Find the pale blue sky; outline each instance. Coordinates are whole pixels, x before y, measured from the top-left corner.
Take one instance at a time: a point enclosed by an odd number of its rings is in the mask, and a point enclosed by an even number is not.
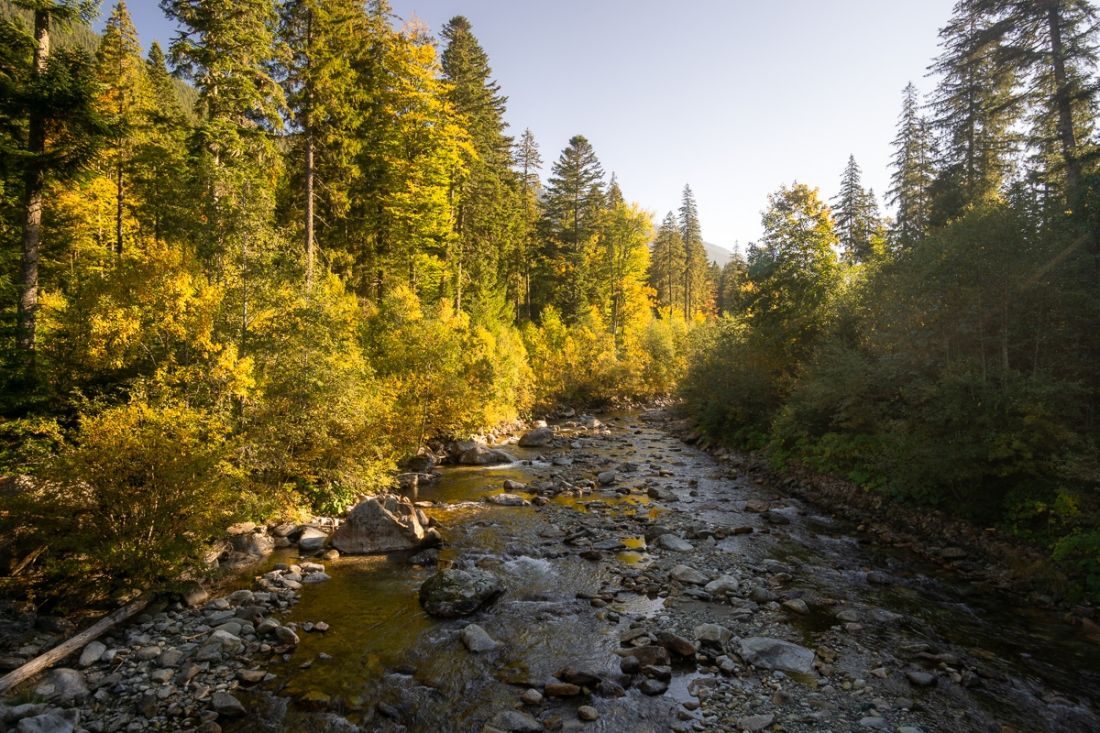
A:
[[[690,183],[697,196],[705,239],[727,247],[757,239],[767,194],[795,179],[821,188],[826,199],[833,195],[849,154],[854,154],[864,171],[864,181],[881,196],[887,188],[890,150],[902,89],[910,79],[924,92],[932,84],[923,74],[937,51],[937,30],[948,18],[954,0],[680,0],[391,0],[396,13],[405,19],[415,14],[436,33],[453,14],[466,15],[490,59],[496,76],[509,100],[507,118],[516,136],[529,126],[539,142],[547,170],[571,135],[581,133],[591,141],[607,172],[617,172],[626,196],[653,211],[657,219],[678,206],[683,184]],[[144,45],[156,38],[166,47],[172,33],[155,0],[128,0]],[[104,0],[104,16],[114,0]]]

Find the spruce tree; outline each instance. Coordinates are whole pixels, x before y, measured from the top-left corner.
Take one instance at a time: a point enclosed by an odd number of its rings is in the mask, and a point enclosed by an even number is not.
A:
[[[866,262],[873,253],[873,239],[879,227],[879,216],[877,203],[872,192],[863,188],[861,180],[861,171],[853,155],[850,155],[847,165],[842,175],[839,193],[834,197],[833,211],[836,230],[845,259],[851,263]]]
[[[887,193],[887,202],[897,209],[894,235],[898,246],[909,248],[927,233],[932,211],[932,188],[935,177],[934,161],[935,155],[934,142],[929,125],[920,112],[920,104],[916,87],[911,82],[904,88],[902,109],[898,123],[898,130],[893,142],[894,153],[891,162],[891,186]]]
[[[679,214],[679,223],[681,238],[684,249],[684,267],[682,275],[684,317],[689,320],[706,308],[710,299],[707,284],[707,258],[702,236],[698,210],[690,185],[684,186]]]
[[[604,199],[604,171],[589,141],[582,135],[573,136],[553,166],[544,197],[540,227],[542,231],[539,282],[541,307],[553,303],[567,320],[575,319],[583,312],[590,279],[589,261]]]
[[[518,245],[515,250],[517,260],[514,268],[521,279],[522,302],[517,304],[517,313],[522,312],[529,321],[532,317],[532,300],[531,285],[535,254],[537,247],[537,225],[539,214],[539,199],[542,187],[539,173],[543,164],[538,145],[531,130],[527,128],[516,145],[513,155],[515,168],[520,181],[522,201],[521,230]]]
[[[675,214],[670,211],[665,217],[657,231],[650,260],[649,283],[656,293],[656,301],[658,312],[670,317],[675,310],[683,307],[683,274],[685,270],[685,252],[678,221]]]

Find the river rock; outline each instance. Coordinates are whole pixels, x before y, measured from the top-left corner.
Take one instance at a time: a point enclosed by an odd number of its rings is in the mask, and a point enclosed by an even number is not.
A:
[[[655,696],[663,694],[668,688],[668,682],[653,678],[648,678],[639,686],[639,690],[644,694],[650,696]]]
[[[663,534],[658,539],[658,545],[663,548],[671,551],[680,552],[688,552],[694,549],[692,544],[686,540],[674,534]]]
[[[79,718],[79,712],[75,709],[64,711],[54,709],[42,714],[21,719],[14,729],[15,733],[73,733],[75,725]]]
[[[491,495],[485,498],[485,502],[500,506],[527,506],[531,503],[526,499],[515,494],[507,493],[500,493],[502,494]]]
[[[697,640],[701,642],[719,645],[723,644],[732,637],[732,630],[718,624],[710,623],[705,623],[695,626],[694,631],[694,635]]]
[[[936,685],[937,679],[935,675],[926,671],[920,670],[908,670],[905,674],[909,682],[913,685],[919,687],[930,687]]]
[[[215,711],[220,715],[228,717],[238,717],[246,715],[246,711],[242,703],[235,697],[228,692],[218,691],[212,696],[211,703]]]
[[[424,610],[431,615],[446,618],[453,618],[468,615],[493,601],[504,592],[504,587],[494,575],[480,570],[463,570],[451,568],[439,571],[422,584],[419,591],[419,601]]]
[[[522,447],[542,447],[548,445],[552,440],[554,436],[553,430],[548,427],[539,427],[527,432],[519,439],[518,444]]]
[[[205,642],[196,650],[195,659],[200,662],[207,661],[215,662],[220,661],[225,657],[235,654],[243,649],[243,643],[240,638],[224,630],[219,629],[212,632]]]
[[[312,553],[320,551],[328,541],[328,534],[318,528],[312,527],[307,527],[302,530],[298,540],[298,547],[301,552]]]
[[[775,719],[774,714],[762,714],[760,715],[745,716],[738,719],[736,724],[738,730],[747,731],[758,731],[763,730],[772,725]]]
[[[475,624],[469,624],[461,630],[460,635],[461,641],[468,650],[475,653],[479,653],[494,650],[501,646],[499,642],[490,637],[488,633],[481,627]]]
[[[680,656],[685,657],[693,656],[696,650],[694,644],[689,640],[683,637],[668,631],[658,631],[656,635],[657,640],[660,645],[669,651]]]
[[[704,588],[708,593],[715,594],[722,594],[735,593],[739,588],[739,583],[738,579],[728,575],[723,575],[718,578],[706,584]]]
[[[684,584],[699,585],[705,585],[708,581],[708,577],[701,572],[687,565],[676,565],[670,572],[670,577],[675,580]]]
[[[760,668],[796,673],[807,674],[812,671],[815,654],[810,649],[782,640],[765,637],[753,637],[740,640],[739,653],[744,661]]]
[[[83,649],[79,659],[78,665],[82,668],[86,668],[98,662],[107,650],[106,645],[96,639],[88,643]]]
[[[615,482],[617,475],[616,471],[612,470],[608,470],[599,473],[597,476],[597,482],[602,485],[609,485]]]
[[[406,498],[394,495],[384,495],[366,499],[353,508],[345,521],[332,536],[332,543],[342,554],[374,554],[407,550],[419,547],[429,538],[418,518],[415,506]]]
[[[44,680],[37,685],[34,690],[35,695],[43,699],[63,703],[69,703],[86,697],[89,692],[84,676],[80,671],[68,668],[59,668],[50,671]]]
[[[245,554],[257,557],[264,557],[274,551],[275,547],[275,542],[273,538],[265,534],[249,533],[234,536],[231,541],[234,549]]]
[[[509,454],[502,450],[489,448],[488,446],[482,444],[478,444],[471,448],[463,452],[459,457],[458,462],[462,465],[481,466],[505,464],[512,463],[515,459]]]
[[[510,733],[541,733],[544,729],[543,725],[530,715],[517,710],[507,710],[497,713],[483,729],[484,733],[492,733],[499,731]]]
[[[544,685],[544,693],[547,697],[556,698],[561,698],[574,697],[581,694],[582,688],[578,685],[568,682],[549,682]]]
[[[595,707],[588,705],[579,706],[577,713],[580,720],[585,721],[595,721],[598,717],[598,712]]]

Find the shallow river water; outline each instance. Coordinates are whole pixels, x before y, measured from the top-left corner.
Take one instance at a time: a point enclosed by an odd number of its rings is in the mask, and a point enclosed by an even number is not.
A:
[[[344,557],[326,564],[331,581],[306,587],[285,622],[327,622],[327,633],[303,633],[294,653],[268,667],[278,677],[251,702],[261,712],[239,730],[337,730],[329,716],[323,724],[314,712],[329,711],[366,730],[477,731],[502,710],[522,709],[550,729],[623,731],[730,730],[746,713],[774,713],[776,730],[1051,731],[1100,731],[1100,647],[1051,611],[1028,609],[1013,597],[975,589],[942,569],[901,551],[871,544],[850,526],[750,480],[672,436],[662,414],[625,413],[602,418],[607,428],[564,427],[552,447],[536,450],[504,446],[518,461],[503,468],[445,468],[441,480],[418,491],[446,539],[439,564],[474,565],[500,576],[508,590],[495,604],[468,619],[438,620],[425,615],[417,602],[418,587],[436,568],[412,566],[406,556]],[[675,667],[667,693],[645,697],[619,673],[620,636],[633,626],[673,629],[689,637],[695,623],[720,622],[739,636],[779,636],[816,650],[827,665],[806,681],[756,673],[745,665],[731,676],[690,660]],[[523,707],[518,696],[529,687],[540,688],[566,665],[604,675],[628,688],[621,697],[593,695]],[[617,471],[613,482],[582,496],[559,495],[546,507],[504,507],[482,502],[508,479],[540,487],[572,486],[605,470]],[[706,598],[667,581],[668,569],[679,562],[741,579],[742,597],[753,587],[773,592],[771,603]],[[502,644],[498,651],[477,655],[467,652],[457,635],[472,620]],[[656,548],[644,535],[656,524],[689,539],[697,550],[678,554]],[[920,689],[907,682],[902,671],[919,666],[935,673],[937,685]],[[776,603],[793,598],[812,600],[806,613],[791,613]],[[746,510],[746,500],[767,500],[778,518]],[[577,706],[590,703],[600,713],[596,722],[578,722]],[[282,551],[270,563],[295,561]]]

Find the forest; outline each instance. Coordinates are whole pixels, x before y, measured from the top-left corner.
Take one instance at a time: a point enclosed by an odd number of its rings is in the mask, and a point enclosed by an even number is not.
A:
[[[578,133],[548,166],[531,131],[509,134],[505,96],[469,20],[458,15],[438,31],[396,19],[384,0],[245,0],[215,12],[202,0],[162,0],[161,9],[182,29],[168,48],[143,49],[124,0],[110,6],[102,35],[88,25],[99,8],[92,0],[15,0],[0,6],[0,468],[9,549],[47,548],[18,586],[41,599],[59,593],[109,594],[118,582],[163,582],[191,566],[201,546],[235,520],[335,513],[390,485],[396,466],[432,438],[466,436],[548,410],[675,399],[710,440],[838,477],[901,501],[934,506],[1039,544],[1074,580],[1073,593],[1100,596],[1100,474],[1096,442],[1100,387],[1100,167],[1097,163],[1097,14],[1085,0],[961,0],[944,26],[928,95],[911,83],[902,91],[885,217],[853,157],[827,191],[794,181],[760,203],[764,236],[722,268],[706,260],[700,214],[690,185],[659,223],[601,163],[590,141]]]

